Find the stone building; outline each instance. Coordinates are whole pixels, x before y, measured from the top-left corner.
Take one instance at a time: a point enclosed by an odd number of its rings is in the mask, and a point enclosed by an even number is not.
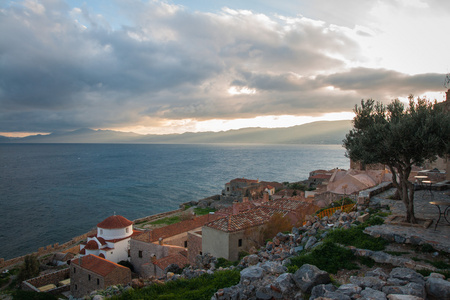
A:
[[[101,290],[107,288],[108,286],[120,284],[125,285],[131,282],[131,270],[128,268],[117,264],[95,255],[91,254],[71,261],[70,270],[70,290],[72,295],[77,298],[80,298],[95,290]]]

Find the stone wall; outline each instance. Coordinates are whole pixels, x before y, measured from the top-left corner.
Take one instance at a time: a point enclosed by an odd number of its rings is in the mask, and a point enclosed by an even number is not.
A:
[[[195,257],[200,254],[202,253],[202,238],[201,234],[194,232],[189,232],[188,235],[188,260],[191,265],[195,264]]]
[[[61,293],[61,292],[70,290],[70,285],[62,286],[58,286],[59,282],[69,278],[70,272],[69,268],[65,268],[65,269],[54,272],[36,277],[22,282],[21,286],[23,290],[34,291],[39,291],[38,288],[50,284],[55,284],[58,288],[48,291],[48,293],[55,294]]]
[[[74,247],[80,241],[85,239],[89,236],[96,233],[96,230],[91,230],[91,231],[82,235],[73,238],[69,241],[63,244],[56,243],[51,245],[48,245],[44,247],[40,247],[37,252],[31,253],[31,255],[35,255],[39,257],[45,255],[55,252],[61,252],[68,248]],[[26,255],[7,260],[0,258],[0,269],[4,268],[20,263],[24,261]]]

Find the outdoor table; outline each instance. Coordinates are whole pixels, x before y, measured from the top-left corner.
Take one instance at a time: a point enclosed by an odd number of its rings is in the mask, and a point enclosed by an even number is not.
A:
[[[417,180],[416,181],[419,185],[422,190],[424,187],[424,180],[428,179],[428,176],[417,175],[419,176],[415,176],[413,177]]]
[[[431,201],[430,204],[434,205],[438,208],[439,214],[438,218],[435,225],[435,231],[441,218],[441,216],[443,216],[447,223],[450,224],[450,220],[446,218],[448,214],[449,216],[450,212],[450,202],[444,201]],[[440,206],[446,207],[445,208],[442,213]]]

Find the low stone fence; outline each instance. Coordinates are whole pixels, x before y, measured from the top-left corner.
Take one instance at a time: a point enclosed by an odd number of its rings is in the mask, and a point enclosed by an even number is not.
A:
[[[23,290],[34,291],[39,292],[39,287],[45,286],[53,283],[56,287],[50,290],[46,291],[47,293],[54,294],[58,294],[62,292],[70,290],[70,284],[62,285],[58,284],[62,281],[70,277],[70,272],[69,268],[65,268],[65,269],[54,272],[30,279],[22,282],[21,286]]]
[[[370,198],[387,190],[393,187],[393,183],[391,182],[384,182],[380,184],[371,188],[369,188],[359,192],[358,197],[357,204],[360,205],[369,205],[370,201]]]
[[[73,238],[69,241],[63,244],[56,243],[52,245],[48,245],[44,247],[40,247],[37,252],[31,253],[29,254],[35,255],[39,257],[48,254],[62,251],[73,246],[82,240],[88,238],[86,237],[96,233],[96,231],[92,230],[87,233]],[[7,260],[0,258],[0,269],[4,268],[20,263],[24,261],[26,255]]]

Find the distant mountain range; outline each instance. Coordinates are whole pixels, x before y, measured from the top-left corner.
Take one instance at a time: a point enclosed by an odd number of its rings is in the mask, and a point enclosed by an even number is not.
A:
[[[343,121],[324,121],[316,122],[285,128],[276,128],[272,129],[264,128],[248,128],[218,132],[206,132],[160,135],[144,135],[133,133],[127,133],[109,130],[95,130],[84,128],[69,132],[61,133],[54,133],[47,135],[38,135],[19,138],[13,138],[0,136],[0,143],[131,143],[194,144],[207,143],[268,144],[341,144],[346,135],[352,127],[350,119]]]

